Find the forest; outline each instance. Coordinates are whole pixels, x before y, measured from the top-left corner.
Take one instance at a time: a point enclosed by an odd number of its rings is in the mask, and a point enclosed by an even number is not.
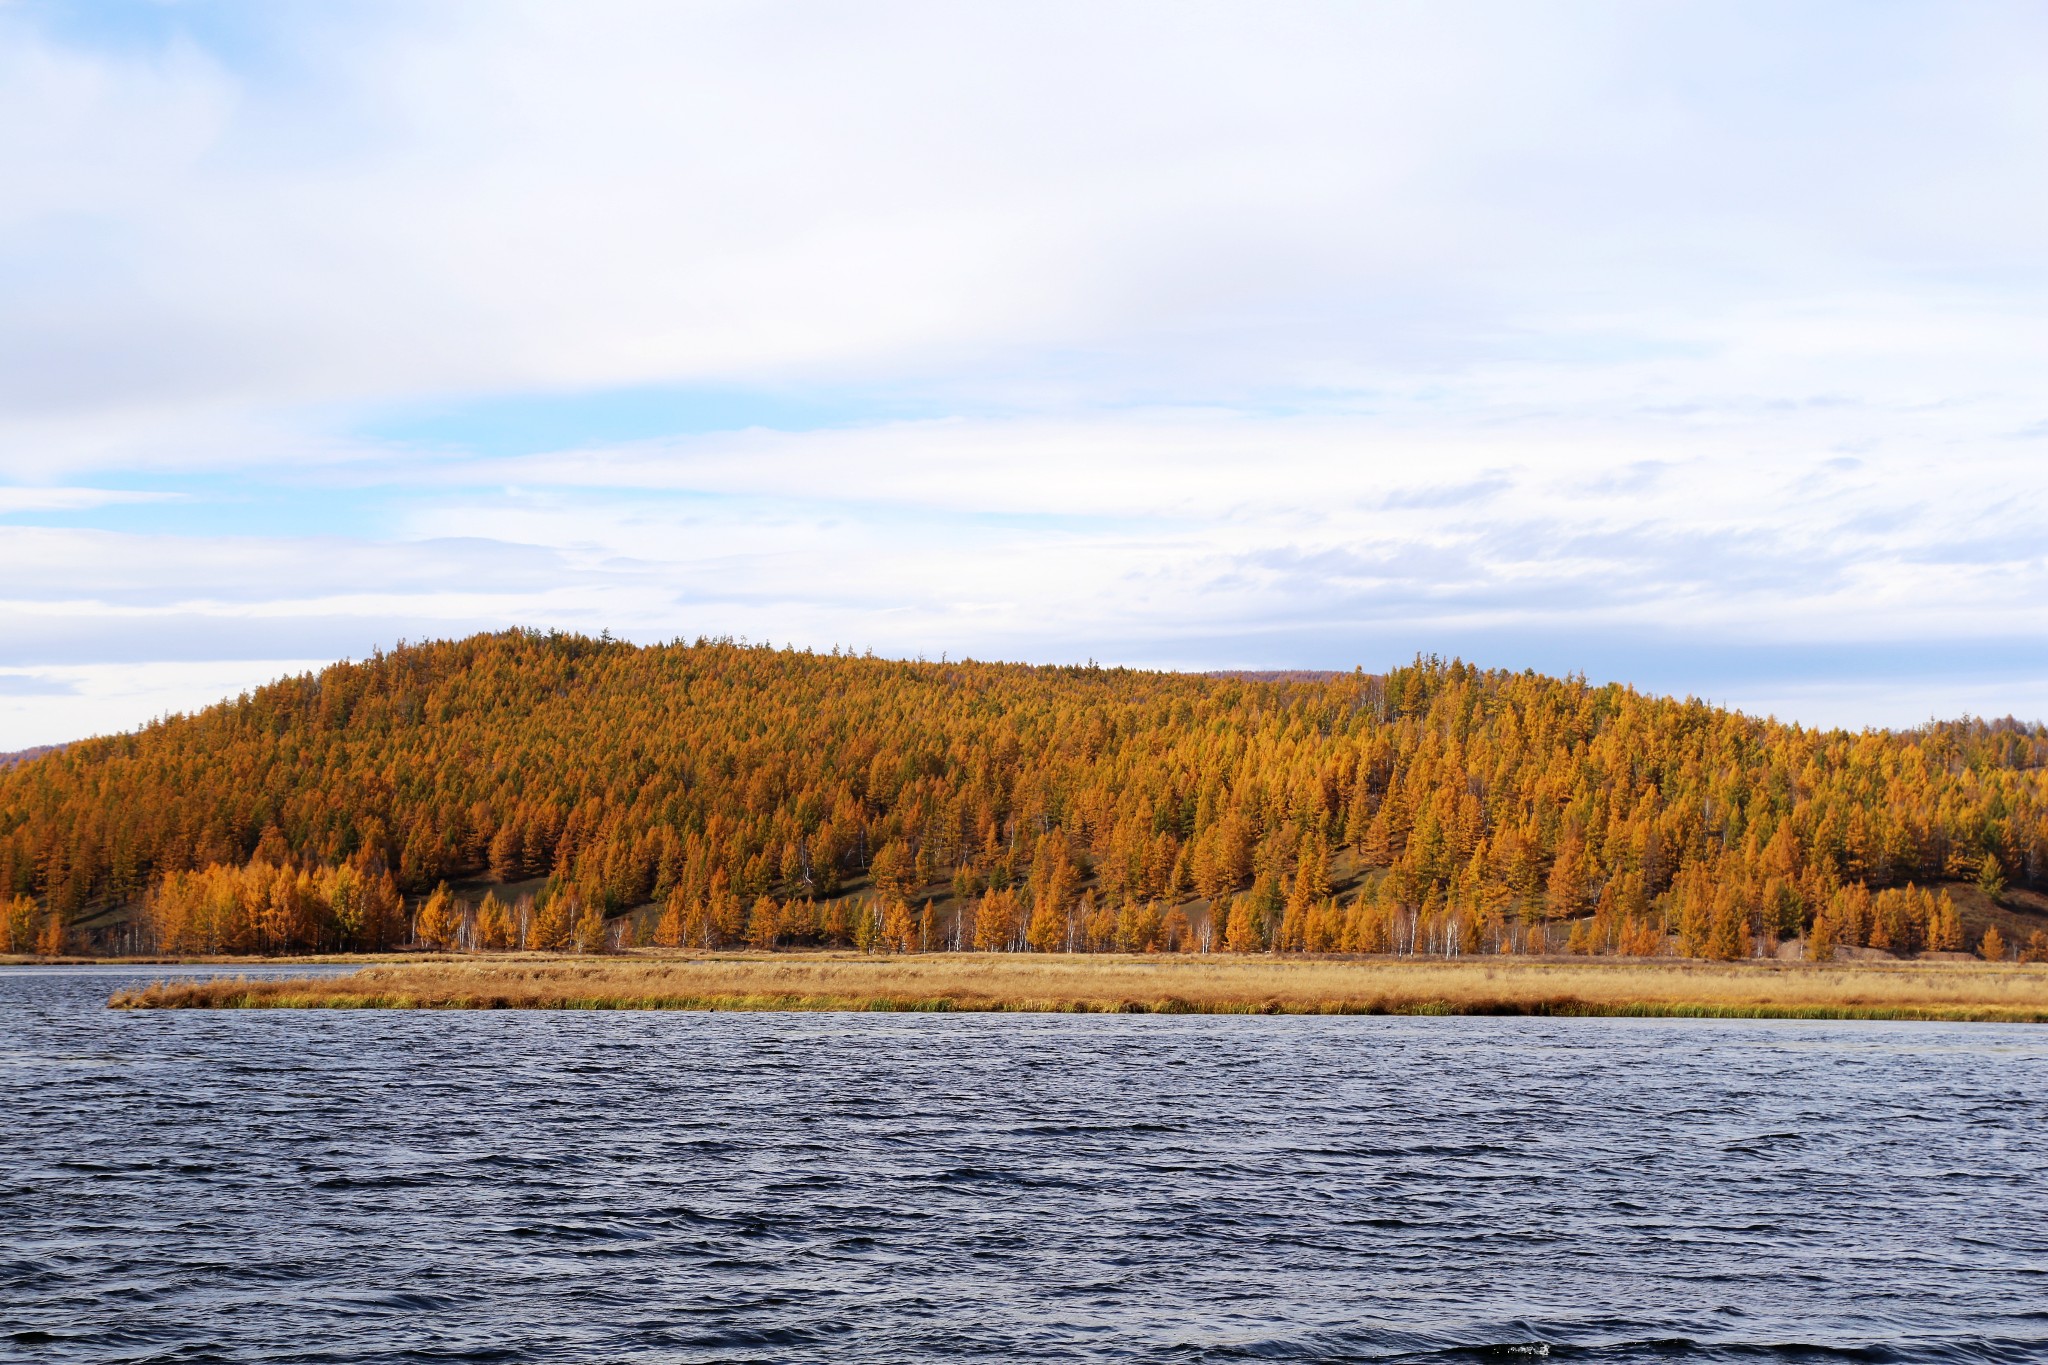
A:
[[[655,646],[517,630],[407,646],[270,685],[198,713],[71,745],[0,769],[0,953],[98,948],[165,953],[286,953],[432,947],[473,951],[850,947],[879,952],[1579,953],[1745,959],[1795,943],[1817,959],[1847,948],[2048,958],[2048,936],[1964,932],[1953,891],[2032,896],[2048,877],[2048,729],[1972,719],[1901,732],[1816,730],[1611,686],[1424,658],[1382,674],[1227,676],[1080,666],[905,661],[708,640]]]

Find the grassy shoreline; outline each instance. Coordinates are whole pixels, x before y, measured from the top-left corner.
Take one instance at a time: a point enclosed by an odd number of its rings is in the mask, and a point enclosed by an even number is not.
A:
[[[159,982],[116,992],[109,1004],[118,1009],[249,1008],[846,1011],[1132,1013],[1398,1014],[1931,1020],[2048,1023],[2048,967],[1940,962],[1798,964],[1499,959],[1309,959],[952,954],[899,957],[788,953],[664,958],[494,958],[382,963],[342,976]]]

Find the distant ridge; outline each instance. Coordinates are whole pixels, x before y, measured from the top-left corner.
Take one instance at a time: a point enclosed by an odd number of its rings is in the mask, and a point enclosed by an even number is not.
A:
[[[0,754],[0,769],[7,769],[30,761],[44,755],[60,751],[67,746],[63,744],[37,746]]]
[[[1260,682],[1326,682],[1351,675],[1347,671],[1294,669],[1290,670],[1210,670],[1205,676]]]

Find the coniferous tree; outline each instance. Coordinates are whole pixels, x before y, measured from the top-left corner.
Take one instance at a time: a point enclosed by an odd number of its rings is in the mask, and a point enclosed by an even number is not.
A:
[[[609,952],[611,947],[610,932],[601,903],[594,900],[585,906],[574,922],[574,943],[577,951],[588,954],[599,954]]]
[[[1986,852],[1979,863],[1976,876],[1977,887],[1995,904],[2003,897],[2006,889],[2006,880],[2001,863],[1995,853]]]
[[[62,913],[51,912],[42,916],[42,924],[36,939],[36,951],[39,956],[52,958],[64,955],[69,947],[69,935]]]
[[[487,892],[478,908],[476,918],[477,947],[487,951],[501,951],[513,947],[515,931],[509,911],[495,892]]]
[[[542,951],[560,951],[570,946],[580,907],[573,893],[554,891],[542,897],[537,904],[528,947]]]
[[[444,949],[454,946],[460,925],[453,898],[446,884],[442,883],[426,900],[419,910],[415,924],[415,936],[421,942],[434,949]]]

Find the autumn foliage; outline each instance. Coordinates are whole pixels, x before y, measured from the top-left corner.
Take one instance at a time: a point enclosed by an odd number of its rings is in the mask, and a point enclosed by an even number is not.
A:
[[[10,943],[113,902],[133,903],[163,949],[270,952],[424,944],[458,949],[849,946],[873,950],[1604,953],[1753,957],[1785,939],[1906,952],[1967,946],[1940,881],[2039,885],[2048,853],[2048,732],[2011,723],[1958,722],[1903,733],[1814,731],[1624,689],[1428,660],[1384,674],[1267,681],[1116,669],[892,661],[704,641],[648,648],[572,636],[509,632],[403,648],[0,771],[0,908]],[[479,902],[442,889],[465,877],[527,888]]]

